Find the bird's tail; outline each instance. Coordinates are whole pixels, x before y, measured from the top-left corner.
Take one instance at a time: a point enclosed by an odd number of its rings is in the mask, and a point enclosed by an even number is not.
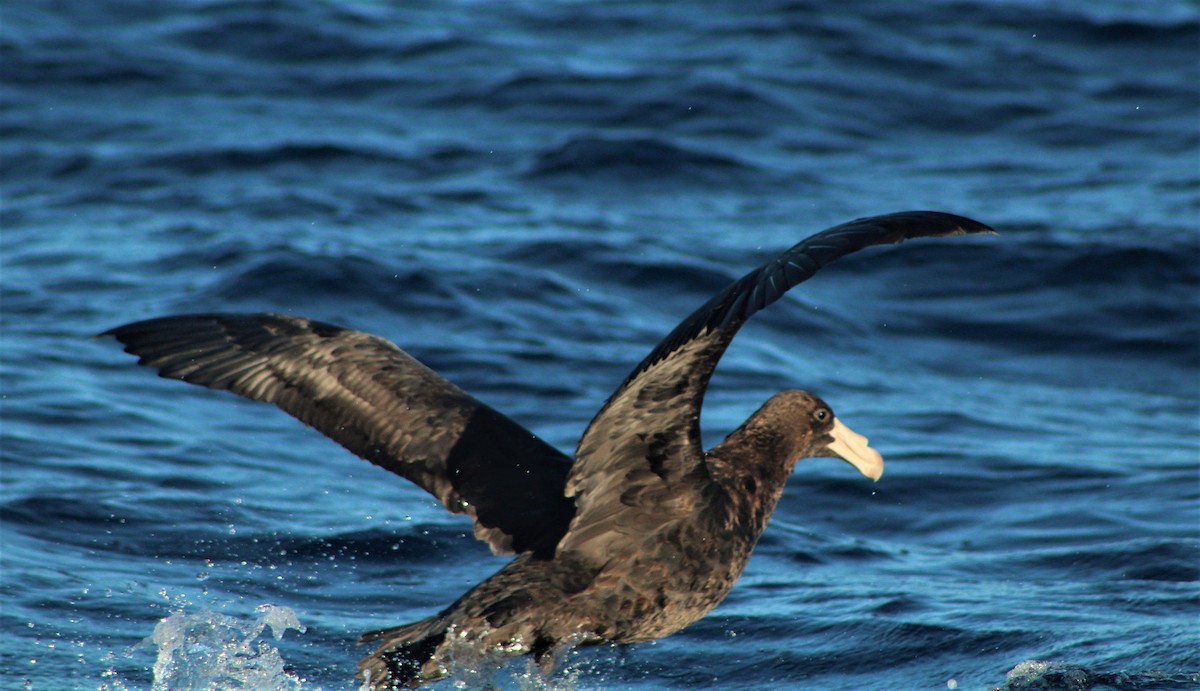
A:
[[[359,643],[381,641],[379,648],[358,663],[360,675],[365,681],[365,687],[374,691],[392,691],[411,688],[446,677],[448,672],[436,658],[436,654],[446,638],[446,622],[438,615],[411,624],[366,632],[360,636]]]

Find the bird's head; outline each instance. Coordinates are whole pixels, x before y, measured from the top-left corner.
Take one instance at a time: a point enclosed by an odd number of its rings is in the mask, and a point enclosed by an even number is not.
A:
[[[806,457],[834,457],[844,459],[867,477],[877,481],[883,473],[883,460],[881,454],[869,446],[867,438],[856,433],[838,419],[828,405],[822,399],[808,392],[797,390],[789,390],[777,394],[764,406],[764,410],[773,408],[778,411],[778,419],[787,420],[786,425],[795,433],[791,437],[797,441],[794,460]]]

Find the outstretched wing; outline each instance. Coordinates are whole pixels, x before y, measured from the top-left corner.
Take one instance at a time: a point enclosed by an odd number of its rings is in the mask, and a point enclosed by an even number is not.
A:
[[[917,237],[996,232],[987,226],[967,218],[937,212],[911,211],[858,219],[817,233],[731,284],[681,322],[633,371],[594,418],[580,441],[566,491],[576,499],[577,514],[559,549],[602,564],[637,538],[676,514],[687,513],[694,498],[688,493],[669,490],[699,469],[702,456],[699,418],[705,390],[720,358],[745,320],[836,259],[870,245],[898,242]]]
[[[114,337],[144,365],[156,369],[160,376],[233,392],[250,399],[272,403],[367,460],[411,480],[438,498],[451,512],[468,514],[475,520],[475,535],[489,544],[496,553],[532,551],[550,555],[574,513],[573,501],[564,496],[564,483],[570,467],[569,459],[515,422],[479,402],[385,339],[319,321],[274,314],[200,314],[172,316],[123,325],[100,335]]]

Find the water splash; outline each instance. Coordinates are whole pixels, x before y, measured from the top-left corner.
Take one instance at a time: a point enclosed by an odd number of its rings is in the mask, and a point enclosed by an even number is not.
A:
[[[1200,682],[1200,673],[1171,674],[1158,672],[1114,673],[1097,672],[1081,666],[1055,662],[1030,660],[1019,663],[1008,673],[1006,683],[991,691],[1099,691],[1103,689],[1119,689],[1123,691],[1167,691],[1171,689],[1195,689]]]
[[[284,670],[284,661],[277,648],[265,640],[255,640],[269,627],[275,640],[280,640],[288,629],[305,632],[294,611],[287,607],[263,605],[256,609],[261,615],[251,621],[206,610],[193,614],[177,611],[157,624],[152,635],[144,642],[156,645],[158,649],[154,670],[153,691],[186,688],[206,688],[224,691],[270,689],[277,691],[292,691],[302,689],[302,680]]]
[[[522,655],[518,657],[486,650],[471,632],[456,632],[452,626],[449,632],[451,642],[446,663],[453,687],[457,689],[515,689],[519,691],[575,691],[584,663],[567,664],[570,653],[580,641],[581,637],[573,636],[555,646],[544,668],[527,655],[528,647],[515,643],[510,652]],[[365,684],[359,691],[369,691]]]

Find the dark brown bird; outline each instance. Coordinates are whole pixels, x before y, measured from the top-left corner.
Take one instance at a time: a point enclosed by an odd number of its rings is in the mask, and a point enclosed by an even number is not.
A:
[[[476,535],[498,553],[517,553],[518,557],[437,615],[408,625],[364,633],[361,640],[381,644],[358,665],[372,689],[410,688],[451,675],[452,649],[504,655],[531,654],[549,671],[556,653],[571,645],[649,641],[667,636],[700,619],[724,598],[744,568],[798,458],[841,456],[869,478],[880,478],[883,458],[836,418],[827,404],[810,393],[792,390],[774,395],[740,427],[706,453],[701,447],[699,420],[704,393],[718,361],[745,320],[833,260],[867,246],[918,237],[995,232],[970,218],[916,210],[860,219],[816,233],[724,289],[677,326],[628,376],[588,425],[571,460],[510,419],[466,394],[388,341],[364,333],[300,317],[266,314],[207,314],[172,316],[129,324],[105,332],[160,375],[273,403],[363,458],[419,484],[452,511],[472,517]]]

